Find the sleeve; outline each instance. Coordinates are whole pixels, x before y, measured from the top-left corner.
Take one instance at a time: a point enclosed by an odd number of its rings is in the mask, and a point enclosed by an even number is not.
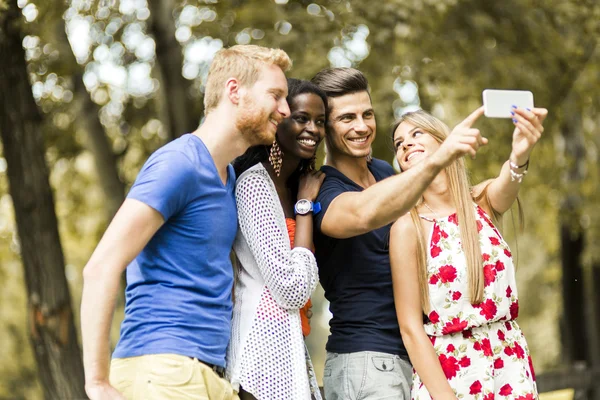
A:
[[[321,207],[321,212],[313,216],[314,230],[321,231],[321,224],[330,204],[336,197],[345,192],[348,191],[340,180],[334,177],[326,177],[321,187],[318,195],[316,201],[320,203]]]
[[[236,198],[240,230],[248,245],[268,288],[277,304],[285,309],[299,309],[305,305],[316,286],[318,279],[318,272],[315,258],[312,252],[305,248],[299,247],[292,249],[285,231],[285,225],[279,221],[283,216],[276,212],[279,206],[279,200],[271,190],[267,178],[259,173],[249,172],[237,183],[236,192]]]
[[[188,204],[192,192],[198,185],[197,173],[191,161],[182,153],[170,151],[153,154],[143,166],[127,196],[129,198],[140,201],[160,212],[165,221],[180,211]]]

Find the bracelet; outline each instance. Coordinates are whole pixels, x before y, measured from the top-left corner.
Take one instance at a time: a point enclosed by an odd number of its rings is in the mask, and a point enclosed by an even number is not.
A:
[[[523,177],[528,173],[529,159],[528,159],[526,163],[521,166],[518,166],[518,165],[514,163],[509,159],[510,173],[512,182],[516,181],[521,184]],[[520,169],[524,168],[526,169],[521,173],[520,173],[514,170]]]
[[[512,170],[513,169],[520,169],[524,168],[528,169],[529,163],[529,158],[526,162],[526,163],[520,166],[514,163],[509,159],[509,164]]]

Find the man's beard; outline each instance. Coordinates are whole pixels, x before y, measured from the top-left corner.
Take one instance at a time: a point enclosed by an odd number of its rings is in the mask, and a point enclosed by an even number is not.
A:
[[[236,127],[249,142],[253,145],[263,144],[266,145],[271,144],[275,139],[275,134],[269,131],[269,124],[270,114],[257,106],[253,106],[251,100],[246,96],[240,104],[237,114]]]

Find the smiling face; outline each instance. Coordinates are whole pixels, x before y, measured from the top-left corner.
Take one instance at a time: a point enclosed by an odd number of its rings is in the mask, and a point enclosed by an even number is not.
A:
[[[427,131],[407,121],[403,121],[396,129],[394,133],[394,145],[396,152],[396,157],[402,171],[406,171],[417,163],[433,153],[439,148],[441,143]]]
[[[319,144],[325,135],[325,105],[321,97],[313,93],[303,93],[294,97],[290,102],[291,115],[280,123],[277,132],[278,141],[285,155],[291,155],[301,159],[309,159],[313,157]]]
[[[332,156],[345,156],[355,158],[360,158],[367,157],[370,152],[372,143],[375,138],[376,132],[376,121],[369,94],[365,91],[349,94],[338,97],[329,98],[330,110],[327,138],[328,150]]]
[[[245,135],[251,144],[271,144],[275,139],[278,124],[285,118],[289,116],[289,107],[286,101],[287,91],[287,82],[283,71],[278,67],[274,65],[265,65],[261,70],[259,79],[250,87],[245,89],[241,94],[237,115],[236,124],[237,129]]]

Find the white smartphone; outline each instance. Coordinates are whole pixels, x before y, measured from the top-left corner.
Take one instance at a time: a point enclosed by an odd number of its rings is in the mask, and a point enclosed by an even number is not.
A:
[[[520,108],[533,108],[534,104],[533,95],[531,91],[513,90],[505,90],[485,89],[483,93],[484,115],[489,118],[512,118],[512,106],[514,105]]]

